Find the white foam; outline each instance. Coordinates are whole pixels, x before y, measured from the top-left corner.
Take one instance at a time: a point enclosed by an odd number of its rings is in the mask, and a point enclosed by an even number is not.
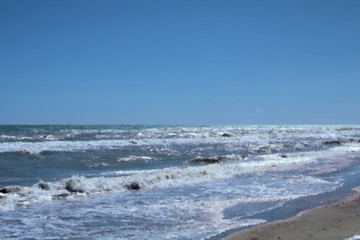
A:
[[[151,160],[153,160],[153,158],[146,156],[137,156],[131,155],[127,157],[119,158],[118,157],[117,162],[125,162],[129,161],[142,160],[146,161]]]
[[[360,240],[360,235],[359,234],[355,234],[354,236],[347,238],[343,239],[346,240]]]
[[[345,140],[360,135],[360,127],[351,126],[256,126],[235,126],[231,127],[215,127],[193,128],[189,127],[177,128],[153,128],[138,130],[119,130],[115,129],[93,130],[61,130],[55,133],[47,135],[41,134],[34,138],[27,136],[23,136],[1,135],[0,138],[14,140],[18,140],[18,142],[4,142],[0,143],[0,152],[27,152],[36,154],[45,151],[77,151],[120,148],[126,146],[133,145],[135,141],[139,146],[148,145],[194,144],[213,143],[218,143],[229,144],[230,147],[235,148],[240,145],[255,151],[264,146],[272,148],[272,150],[279,151],[283,148],[281,143],[287,143],[294,144],[294,148],[301,143],[306,144],[314,144],[320,146],[323,140],[336,140],[340,139]],[[82,134],[94,134],[94,140],[86,141],[61,141],[61,139],[75,137]],[[44,136],[47,141],[33,142],[23,142],[23,140],[38,139],[44,140]],[[224,133],[229,133],[232,137],[226,138],[221,136]]]
[[[251,211],[267,211],[289,200],[335,190],[343,184],[341,178],[320,177],[316,174],[338,171],[351,164],[360,154],[360,144],[356,142],[339,146],[335,144],[316,148],[316,143],[320,146],[325,139],[346,139],[359,133],[359,129],[342,129],[338,126],[296,126],[280,126],[261,127],[257,126],[239,127],[234,127],[141,129],[141,131],[129,130],[88,130],[96,140],[88,141],[57,141],[64,136],[71,138],[79,134],[86,134],[86,130],[66,131],[60,134],[53,134],[52,138],[44,142],[24,142],[0,143],[0,152],[24,151],[36,154],[45,151],[78,151],[104,149],[120,149],[124,146],[141,146],[153,153],[149,156],[145,153],[118,158],[118,161],[147,161],[157,159],[152,157],[156,153],[167,154],[174,151],[180,151],[171,145],[191,144],[192,149],[188,152],[191,156],[211,150],[211,146],[196,146],[196,144],[221,143],[235,154],[224,156],[234,161],[227,161],[219,164],[196,166],[188,164],[160,169],[104,172],[100,175],[74,176],[55,182],[42,183],[45,190],[39,189],[38,184],[23,188],[16,192],[0,195],[0,211],[9,211],[0,215],[0,221],[4,223],[0,238],[30,238],[45,239],[55,232],[59,238],[70,238],[76,234],[80,238],[112,239],[115,235],[119,239],[163,239],[167,238],[194,239],[201,239],[232,228],[252,225],[266,222],[261,219],[248,219],[247,213],[232,219],[224,217],[224,210],[239,204],[250,205],[262,205],[258,208],[254,207]],[[283,149],[283,144],[289,144],[295,148],[308,144],[319,151],[295,152],[287,151],[285,157],[278,153],[270,154]],[[130,191],[127,186],[136,181],[141,187],[140,191]],[[239,153],[245,149],[254,153],[244,160]],[[222,137],[220,133],[229,133],[231,137]],[[260,154],[263,146],[265,150],[265,154]],[[99,166],[107,164],[101,161]]]
[[[354,145],[348,145],[346,146],[340,146],[320,151],[297,153],[288,154],[288,158],[282,158],[275,154],[269,155],[264,155],[259,159],[255,161],[239,161],[221,164],[198,166],[170,167],[170,168],[136,171],[120,171],[109,173],[118,176],[112,177],[105,177],[107,176],[87,178],[83,176],[75,176],[53,183],[48,183],[50,189],[47,191],[39,189],[37,185],[25,189],[13,194],[6,194],[6,198],[0,199],[3,211],[7,209],[9,204],[18,205],[16,204],[25,205],[34,202],[51,200],[53,195],[64,193],[68,193],[66,186],[70,184],[76,194],[71,194],[68,199],[76,198],[80,196],[95,195],[105,193],[112,193],[128,191],[127,186],[133,182],[137,182],[140,186],[141,190],[164,189],[185,186],[192,186],[206,182],[215,182],[219,180],[232,178],[243,175],[249,174],[258,176],[271,173],[276,174],[284,171],[305,170],[310,170],[306,168],[313,168],[311,164],[318,164],[320,167],[322,159],[330,159],[336,161],[350,152],[360,153],[360,146]],[[314,185],[319,184],[332,184],[325,180],[317,177],[300,175],[298,176],[286,176],[292,179],[299,179],[303,182]],[[341,163],[337,163],[337,167],[341,168],[341,164],[346,164],[346,158]],[[341,183],[335,183],[335,189]]]
[[[80,141],[56,141],[34,142],[4,142],[0,143],[0,152],[28,152],[33,154],[37,154],[45,151],[64,152],[105,149],[114,149],[127,146],[133,146],[132,141],[135,141],[137,146],[141,146],[148,145],[146,146],[158,145],[181,144],[193,144],[205,142],[200,139],[197,141],[190,139],[145,139],[143,140],[131,139],[129,140],[102,140]]]

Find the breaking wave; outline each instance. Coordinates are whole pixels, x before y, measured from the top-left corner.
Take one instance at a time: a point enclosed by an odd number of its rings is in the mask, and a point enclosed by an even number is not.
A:
[[[305,173],[309,172],[322,174],[339,170],[350,165],[354,158],[359,157],[360,147],[358,144],[350,144],[343,146],[339,146],[320,151],[315,151],[296,153],[291,153],[285,158],[277,154],[261,155],[254,161],[239,160],[209,165],[197,166],[172,167],[168,168],[150,170],[134,171],[116,171],[103,174],[103,176],[95,177],[74,176],[57,182],[40,182],[30,187],[18,186],[7,187],[9,192],[0,195],[0,210],[13,209],[13,207],[35,203],[39,201],[47,201],[71,199],[102,194],[119,193],[127,191],[146,191],[156,189],[160,189],[173,188],[185,186],[193,186],[208,182],[212,182],[249,175],[262,175],[273,174],[281,176],[282,172],[297,171]],[[331,189],[338,187],[340,182],[332,183],[322,179],[313,176],[299,175],[294,176],[286,176],[286,178],[304,182],[314,185],[318,184],[331,186]],[[232,159],[241,159],[236,156],[226,156]]]

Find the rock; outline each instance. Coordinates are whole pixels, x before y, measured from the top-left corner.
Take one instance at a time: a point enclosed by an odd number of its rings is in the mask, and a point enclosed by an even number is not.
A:
[[[22,188],[19,186],[11,186],[9,187],[5,187],[0,189],[0,193],[4,193],[4,194],[16,192],[20,191]]]
[[[220,157],[210,158],[196,158],[189,161],[189,163],[196,164],[213,164],[228,160],[230,160],[226,157],[218,156]]]
[[[54,195],[52,196],[52,200],[63,200],[65,199],[70,195],[66,193],[62,193],[60,194]]]
[[[41,181],[39,182],[38,183],[38,188],[42,189],[43,190],[49,190],[50,188],[48,184],[45,182]]]
[[[286,158],[289,157],[285,154],[278,155],[282,158]]]
[[[10,193],[7,188],[1,188],[0,190],[0,194],[1,193],[7,194],[5,193]]]
[[[129,190],[140,190],[141,187],[140,186],[138,182],[135,181],[131,183],[124,186]]]
[[[216,158],[198,158],[200,159],[196,159],[190,160],[190,163],[197,164],[212,164],[217,163],[220,161]]]
[[[255,151],[255,152],[260,153],[270,153],[270,148],[268,147],[260,147],[260,148]]]
[[[340,141],[336,140],[330,140],[322,142],[326,145],[331,145],[335,144],[339,145],[342,143]]]
[[[169,175],[171,176],[167,175],[164,177],[168,180],[171,179],[175,179],[175,176],[173,175]]]
[[[231,135],[227,133],[224,133],[220,135],[223,137],[230,137]]]
[[[84,190],[78,187],[74,186],[74,182],[71,180],[67,182],[66,181],[65,189],[70,192],[73,193],[83,193],[84,191]]]
[[[135,141],[129,141],[129,143],[136,144],[138,143]]]

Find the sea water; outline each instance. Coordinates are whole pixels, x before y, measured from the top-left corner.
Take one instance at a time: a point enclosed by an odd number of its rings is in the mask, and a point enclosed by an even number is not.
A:
[[[204,239],[216,236],[226,231],[263,223],[267,221],[261,214],[280,209],[291,201],[341,190],[348,178],[353,178],[359,174],[360,156],[360,126],[205,126],[201,127],[175,126],[58,126],[49,125],[45,126],[0,126],[0,192],[0,239]],[[212,165],[199,159],[213,159]]]

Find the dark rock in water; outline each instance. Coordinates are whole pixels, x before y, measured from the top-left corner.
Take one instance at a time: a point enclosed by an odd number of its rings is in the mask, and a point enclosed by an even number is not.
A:
[[[140,190],[141,187],[140,186],[138,182],[135,181],[131,183],[124,186],[129,190]]]
[[[11,186],[9,187],[5,187],[0,189],[0,193],[4,193],[5,194],[10,193],[17,192],[21,190],[21,187],[17,186]]]
[[[197,164],[212,164],[217,163],[219,162],[217,158],[200,158],[198,159],[194,159],[189,161],[190,163]]]
[[[230,137],[231,135],[227,133],[224,133],[220,135],[223,137]]]
[[[220,157],[210,158],[196,158],[189,161],[189,163],[196,164],[213,164],[228,160],[230,160],[226,157],[218,156]]]
[[[3,194],[10,193],[8,189],[6,188],[1,188],[0,191],[0,193],[5,193]]]
[[[173,175],[169,175],[171,176],[167,175],[164,177],[168,180],[171,179],[175,179],[175,176]]]
[[[67,182],[66,181],[65,189],[70,192],[73,193],[83,193],[84,191],[84,190],[75,186],[74,185],[72,180],[71,180]]]
[[[286,158],[289,157],[285,154],[278,155],[282,158]]]
[[[136,144],[138,143],[135,141],[129,141],[129,143]]]
[[[341,145],[341,142],[337,140],[330,140],[328,141],[327,141],[322,142],[326,145],[333,145],[334,144]]]
[[[270,152],[270,148],[268,147],[261,147],[257,150],[255,151],[258,153],[269,153]]]
[[[43,190],[49,190],[50,188],[48,184],[42,181],[41,180],[38,184],[38,188],[39,188]]]
[[[54,195],[52,196],[52,200],[63,200],[65,199],[70,195],[66,193],[62,193],[60,194]]]

